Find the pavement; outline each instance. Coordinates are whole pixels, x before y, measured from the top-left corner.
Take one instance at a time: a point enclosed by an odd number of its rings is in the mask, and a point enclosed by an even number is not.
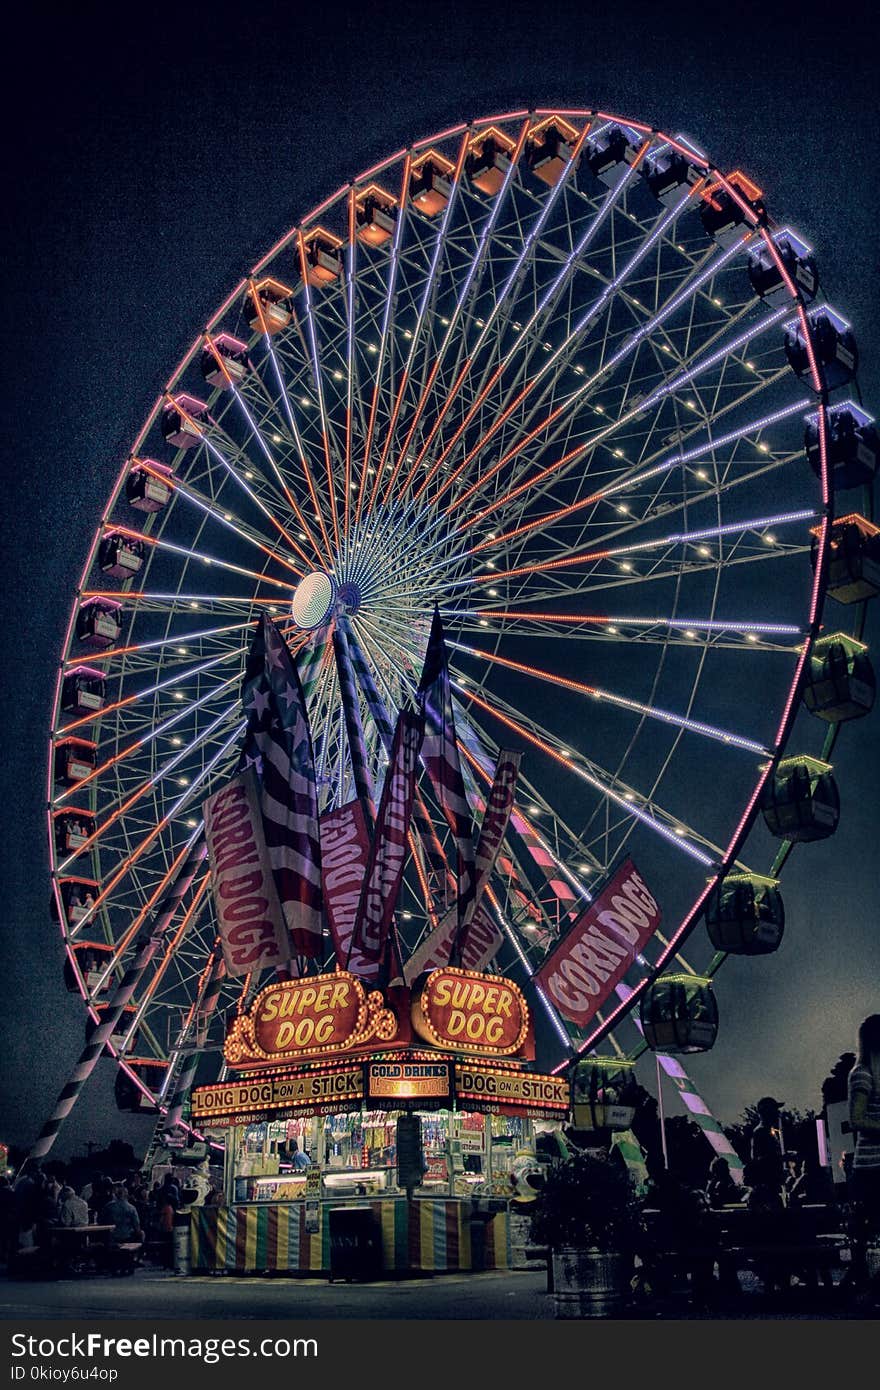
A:
[[[359,1283],[330,1283],[327,1279],[217,1275],[179,1276],[164,1270],[141,1268],[129,1277],[100,1276],[18,1281],[0,1277],[0,1319],[129,1319],[133,1318],[272,1319],[355,1319],[546,1320],[554,1318],[553,1298],[547,1294],[544,1270],[453,1274]],[[625,1316],[638,1320],[802,1319],[806,1320],[875,1319],[878,1309],[859,1304],[838,1289],[812,1291],[798,1287],[774,1297],[764,1294],[758,1282],[745,1276],[740,1297],[695,1309],[687,1291],[634,1304]]]

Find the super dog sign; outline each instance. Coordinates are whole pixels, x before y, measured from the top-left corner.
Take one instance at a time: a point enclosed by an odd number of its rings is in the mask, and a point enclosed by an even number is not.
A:
[[[248,1012],[235,1020],[224,1047],[225,1060],[232,1066],[243,1067],[351,1051],[374,1039],[379,1043],[395,1041],[398,1036],[398,1019],[378,991],[366,992],[360,981],[348,971],[336,972],[297,979],[277,981],[260,991]]]
[[[448,967],[432,971],[415,988],[412,1005],[412,1026],[419,1036],[437,1048],[485,1055],[514,1055],[523,1049],[529,1030],[528,1006],[520,990],[512,981],[501,977]]]

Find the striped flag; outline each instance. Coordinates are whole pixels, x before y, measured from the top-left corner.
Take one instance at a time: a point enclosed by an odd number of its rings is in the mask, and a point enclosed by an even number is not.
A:
[[[322,891],[317,789],[312,744],[303,692],[296,665],[279,630],[271,618],[264,613],[249,652],[242,690],[242,703],[248,719],[242,763],[256,766],[260,779],[260,803],[265,841],[276,887],[295,954],[308,958],[320,955],[322,936]]]
[[[466,796],[456,736],[447,653],[439,610],[436,606],[422,673],[418,688],[418,698],[425,715],[425,734],[422,750],[422,759],[456,843],[458,864],[458,918],[460,927],[466,921],[470,905],[475,895],[475,859],[473,822]]]

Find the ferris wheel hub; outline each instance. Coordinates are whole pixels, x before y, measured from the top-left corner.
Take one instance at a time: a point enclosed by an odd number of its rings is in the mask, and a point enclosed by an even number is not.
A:
[[[299,583],[294,591],[291,608],[293,619],[302,630],[310,631],[324,624],[329,618],[334,604],[335,594],[335,585],[331,577],[322,570],[315,570],[306,575]]]

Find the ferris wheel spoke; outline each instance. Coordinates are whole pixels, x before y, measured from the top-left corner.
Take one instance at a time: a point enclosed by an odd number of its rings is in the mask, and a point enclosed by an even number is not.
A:
[[[466,131],[459,148],[453,176],[450,182],[450,193],[442,214],[427,276],[417,314],[415,327],[412,331],[408,353],[396,389],[392,393],[391,412],[365,516],[369,517],[376,505],[382,476],[395,433],[406,390],[428,318],[428,311],[436,296],[446,242],[446,233],[459,197],[463,169],[469,143],[469,132]],[[392,491],[404,459],[403,454],[392,467],[391,478],[386,486],[385,502]]]
[[[692,188],[672,210],[661,217],[623,269],[606,284],[601,294],[573,326],[565,321],[563,341],[542,364],[536,374],[520,387],[522,379],[542,345],[546,321],[567,277],[571,264],[581,258],[615,206],[619,197],[632,180],[639,163],[649,147],[646,142],[642,147],[636,160],[605,198],[590,225],[525,325],[514,347],[477,397],[459,429],[439,458],[420,491],[425,490],[460,437],[486,403],[489,392],[519,354],[521,359],[516,377],[509,386],[506,400],[491,408],[492,420],[488,430],[468,449],[462,461],[443,485],[438,496],[449,490],[537,387],[562,370],[568,368],[573,351],[582,346],[585,334],[596,324],[648,253],[652,250],[698,190]]]
[[[252,461],[243,450],[239,451],[247,466],[243,472],[233,463],[227,457],[205,430],[200,429],[202,441],[213,459],[220,464],[239,489],[244,493],[282,537],[294,553],[299,552],[299,546],[287,529],[277,518],[274,512],[263,500],[248,480],[248,474],[252,478],[254,474]],[[224,442],[231,442],[237,451],[235,444],[228,435],[224,435]],[[283,495],[275,494],[276,501],[287,501]]]
[[[283,498],[316,554],[320,556],[321,552],[309,525],[308,521],[296,499],[291,492],[260,426],[253,417],[243,393],[223,365],[222,359],[211,339],[206,336],[206,342],[228,377],[228,386],[233,398],[241,410],[280,490],[280,496],[276,494],[278,502]],[[297,542],[291,539],[294,551],[307,566],[311,567],[310,557]],[[209,511],[216,512],[209,502],[192,497],[199,505],[206,506]],[[281,436],[275,434],[272,438],[281,443]],[[175,482],[176,489],[183,491],[181,484]]]
[[[167,735],[196,711],[240,680],[239,675],[234,675],[220,685],[194,701],[190,702],[176,713],[157,725],[150,719],[148,730],[144,735],[94,768],[88,775],[53,799],[53,807],[61,807],[71,796],[78,796],[87,785],[100,778],[113,767],[128,758],[144,752],[150,744]]]
[[[783,513],[710,527],[700,528],[689,532],[671,533],[656,539],[569,555],[543,561],[537,560],[528,565],[506,570],[489,571],[466,577],[451,587],[498,582],[503,579],[609,560],[615,560],[659,548],[675,548],[725,536],[742,536],[805,521],[815,521],[819,514],[815,509],[805,509],[800,511]]]
[[[628,356],[634,353],[646,339],[649,333],[656,330],[682,307],[736,255],[741,251],[746,243],[745,239],[718,256],[707,251],[708,264],[688,273],[684,282],[649,322],[627,337],[623,345],[610,359],[606,359],[604,346],[599,367],[579,386],[571,399],[575,402],[588,397],[602,379]],[[601,297],[567,332],[561,347],[539,375],[538,380],[578,344],[582,341],[583,336],[602,316],[603,308],[596,307],[603,302]],[[456,483],[465,470],[465,465],[459,464],[441,488],[441,495]],[[478,452],[476,447],[469,457],[469,463]],[[558,412],[550,412],[556,419],[562,411],[562,407]],[[450,441],[451,447],[458,439]],[[541,431],[533,431],[533,437]],[[489,481],[489,475],[481,483]]]
[[[250,619],[239,623],[229,624],[193,632],[172,633],[164,637],[151,639],[125,646],[101,650],[89,655],[89,662],[93,665],[99,665],[116,660],[121,657],[148,653],[172,646],[176,648],[183,639],[191,644],[207,639],[217,639],[226,637],[233,633],[245,633],[256,627],[258,620]],[[84,597],[97,596],[107,597],[116,591],[85,591]],[[81,658],[70,658],[66,662],[67,666],[76,665]],[[131,591],[123,591],[126,597],[132,597]],[[251,600],[240,599],[243,604]],[[143,597],[142,593],[134,596]],[[189,653],[185,650],[183,656]]]
[[[138,1004],[117,1052],[117,1056],[124,1056],[129,1052],[134,1035],[143,1022],[146,1011],[170,965],[177,955],[184,937],[191,928],[196,915],[204,911],[208,904],[205,900],[205,895],[210,885],[210,872],[206,872],[194,889],[191,900],[178,926],[171,936],[160,959],[156,965],[152,977],[140,991]]]
[[[345,403],[345,445],[343,491],[344,495],[343,514],[344,555],[347,555],[349,540],[352,482],[352,437],[355,395],[355,362],[356,296],[357,287],[356,274],[356,191],[353,185],[349,193],[347,213],[348,239],[346,279],[346,312],[347,316],[346,341]]]
[[[303,234],[301,228],[297,236],[303,292],[306,308],[305,318],[308,334],[313,385],[318,401],[321,439],[326,471],[327,490],[335,545],[335,553],[339,553],[340,537],[333,463],[333,451],[331,447],[331,430],[324,398],[323,380],[313,302]]]
[[[206,765],[183,794],[156,822],[123,861],[114,870],[108,883],[103,886],[95,897],[93,904],[77,924],[76,931],[78,934],[106,901],[118,885],[131,871],[150,847],[191,801],[199,787],[213,775],[216,767],[225,758],[229,758],[232,745],[236,742],[244,728],[243,721],[229,739]],[[191,839],[192,844],[201,832],[198,825]]]
[[[726,343],[722,347],[666,381],[647,396],[634,403],[611,423],[571,449],[554,462],[516,485],[497,499],[479,515],[481,520],[551,476],[579,460],[619,429],[656,405],[670,398],[699,373],[710,369],[729,354],[740,350],[762,333],[776,325],[791,310],[785,307],[752,324],[744,333]],[[548,416],[524,436],[466,490],[450,502],[446,510],[447,517],[457,510],[516,458],[579,400],[584,388],[563,400]],[[523,466],[529,467],[529,460],[525,460]]]
[[[239,701],[235,700],[223,710],[200,733],[194,733],[186,745],[163,764],[148,780],[144,782],[108,815],[74,852],[59,863],[58,868],[63,871],[79,858],[94,848],[98,841],[104,839],[108,830],[154,788],[192,756],[197,749],[239,712]]]
[[[676,713],[647,705],[603,688],[572,680],[537,667],[502,657],[495,653],[456,642],[449,642],[450,646],[464,654],[500,667],[531,676],[537,680],[560,687],[600,702],[605,702],[634,714],[651,718],[737,749],[770,757],[772,750],[749,738]]]
[[[577,137],[573,147],[570,161],[561,179],[552,187],[528,232],[524,237],[512,271],[496,295],[487,317],[478,321],[480,332],[454,385],[443,404],[439,415],[415,463],[413,471],[414,476],[445,417],[470,374],[484,347],[496,340],[491,336],[502,322],[502,310],[509,311],[522,279],[540,244],[540,238],[557,204],[570,184],[572,172],[576,168],[580,152],[590,128],[589,121]],[[450,444],[442,449],[439,457],[431,467],[427,481],[431,481],[445,461],[449,451],[460,436],[464,426],[459,426]],[[484,400],[498,379],[502,369],[497,367],[486,384],[485,378],[478,388],[478,400]],[[419,491],[420,495],[424,492],[424,482]]]
[[[355,520],[355,531],[359,528],[368,486],[367,479],[372,470],[371,455],[380,395],[391,338],[390,332],[401,257],[401,248],[404,229],[409,219],[409,191],[413,159],[411,150],[407,152],[403,162],[401,190],[398,202],[399,212],[393,236],[389,262],[379,345],[372,344],[377,360],[368,419]],[[371,495],[371,501],[375,498],[375,483]],[[376,469],[374,477],[378,478],[380,470]]]
[[[454,611],[450,616],[466,619],[463,631],[477,632],[496,621],[501,625],[510,623],[516,635],[532,641],[540,639],[595,641],[632,645],[691,646],[696,639],[713,649],[747,650],[746,642],[752,641],[756,652],[771,652],[797,655],[808,633],[806,628],[792,624],[774,624],[763,619],[753,621],[708,619],[695,617],[681,618],[536,612],[495,609],[478,609],[473,612]],[[781,637],[791,637],[795,640],[787,644],[781,641]]]
[[[169,541],[107,523],[105,527],[106,533],[126,534],[150,548],[181,556],[186,560],[197,561],[207,566],[214,566],[219,570],[240,575],[254,580],[261,584],[267,584],[290,591],[290,580],[283,581],[237,565],[201,551],[182,546]],[[259,546],[273,559],[278,558],[280,564],[288,563],[273,555],[264,546]],[[287,565],[296,575],[301,573],[291,565]]]
[[[332,547],[324,524],[317,491],[300,431],[294,413],[287,380],[274,347],[264,316],[255,283],[252,278],[249,282],[249,292],[257,309],[263,333],[265,346],[276,377],[290,428],[299,457],[300,463],[324,543],[325,560],[331,553]],[[310,527],[298,508],[295,508],[295,515],[304,532],[309,536],[310,542],[317,552],[318,547],[313,538]],[[282,487],[286,497],[288,489],[282,482]]]
[[[592,786],[600,795],[615,803],[627,815],[635,817],[650,830],[678,848],[680,852],[709,867],[721,856],[721,850],[682,822],[681,818],[673,816],[625,784],[615,785],[611,775],[587,760],[580,761],[570,754],[563,754],[545,731],[538,733],[503,708],[503,704],[496,695],[490,704],[468,686],[463,687],[457,682],[452,682],[460,697],[474,704],[537,748],[556,763],[572,772],[576,777]],[[707,853],[700,844],[705,844],[713,853]]]
[[[492,207],[480,233],[473,259],[450,316],[442,320],[446,330],[427,384],[417,403],[406,438],[398,453],[398,469],[401,461],[407,459],[414,434],[427,405],[437,372],[445,361],[450,346],[456,342],[456,337],[469,300],[492,245],[491,238],[507,199],[531,123],[528,119],[522,126],[499,191],[493,198]],[[464,358],[463,364],[454,366],[453,385],[442,400],[439,413],[426,438],[409,474],[400,487],[400,496],[406,495],[445,415],[470,369],[472,356],[468,355],[466,333],[461,333],[458,350],[459,361]],[[390,485],[386,492],[386,500],[391,490]]]
[[[249,526],[227,510],[220,510],[215,502],[174,478],[168,484],[176,495],[199,509],[204,516],[227,530],[231,531],[248,544],[257,548],[271,561],[288,570],[298,577],[302,577],[303,571],[268,543],[269,537]],[[105,524],[107,532],[128,536],[146,545],[157,546],[167,545],[161,538],[109,522]],[[295,552],[309,565],[309,558],[298,545]]]
[[[238,659],[240,655],[238,649],[224,653],[194,667],[187,668],[108,704],[101,709],[102,717],[114,712],[128,707],[160,692],[178,686],[183,682],[232,660]],[[71,722],[59,729],[59,736],[65,736],[84,724],[93,721],[94,713],[89,714]],[[181,699],[185,698],[181,693]]]

